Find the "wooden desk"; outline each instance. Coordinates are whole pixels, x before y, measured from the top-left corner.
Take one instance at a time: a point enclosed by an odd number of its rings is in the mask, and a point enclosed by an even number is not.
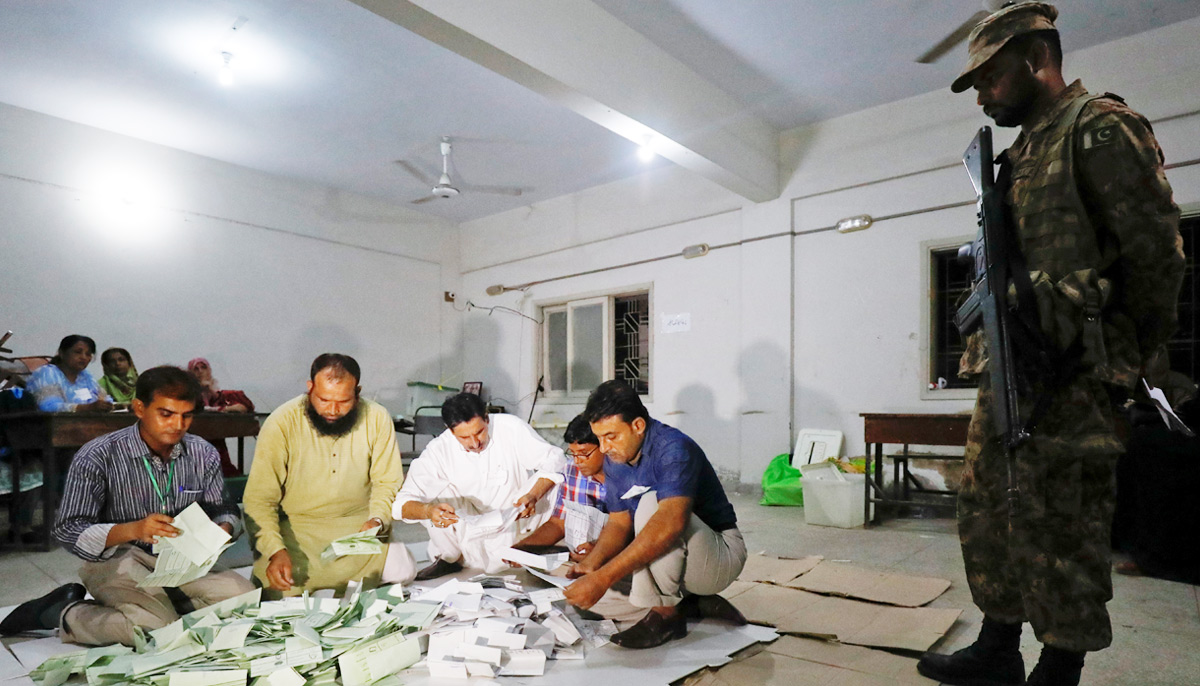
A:
[[[23,453],[36,452],[40,454],[43,468],[43,523],[45,534],[42,550],[49,550],[52,544],[51,531],[59,498],[59,467],[56,452],[63,448],[77,448],[97,437],[133,425],[138,419],[131,413],[60,413],[23,412],[0,415],[0,429],[14,453],[12,468],[14,488],[10,505],[10,527],[16,522],[16,513],[20,500],[16,489],[19,484]],[[238,467],[242,469],[245,437],[257,435],[259,428],[258,418],[252,414],[204,412],[195,414],[190,433],[210,441],[238,438]],[[18,540],[15,547],[24,548]]]
[[[873,461],[874,465],[864,480],[864,527],[872,523],[871,504],[889,505],[915,502],[908,498],[910,481],[916,483],[908,469],[909,445],[965,446],[968,426],[971,418],[970,414],[902,414],[862,413],[868,465]],[[883,444],[898,444],[903,446],[901,454],[894,456],[893,494],[889,497],[883,486]],[[961,459],[961,457],[948,456],[942,459]],[[875,521],[878,521],[879,511],[877,507]]]

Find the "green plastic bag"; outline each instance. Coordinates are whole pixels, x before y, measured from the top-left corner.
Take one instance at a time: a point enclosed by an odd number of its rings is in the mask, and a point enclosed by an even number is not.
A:
[[[787,454],[782,454],[773,458],[764,472],[762,479],[763,496],[759,505],[803,506],[803,491],[799,480],[800,474],[798,469],[792,467],[790,463],[791,456]]]

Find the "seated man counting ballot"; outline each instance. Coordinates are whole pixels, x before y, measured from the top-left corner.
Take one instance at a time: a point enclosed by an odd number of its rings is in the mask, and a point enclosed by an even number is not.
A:
[[[138,377],[132,408],[138,423],[92,440],[81,448],[70,465],[61,504],[53,530],[56,539],[85,562],[79,572],[83,584],[67,584],[38,599],[17,607],[0,625],[0,635],[60,627],[63,641],[92,645],[122,644],[134,647],[136,632],[164,627],[186,613],[253,590],[253,585],[235,571],[212,571],[177,588],[137,587],[155,568],[157,560],[151,549],[156,538],[179,535],[172,522],[186,508],[197,502],[217,525],[236,538],[241,528],[239,509],[226,495],[216,450],[202,439],[188,433],[201,391],[193,378],[180,368],[163,366],[149,369]],[[84,601],[85,587],[95,600]]]
[[[528,528],[536,528],[549,517],[552,501],[545,497],[561,479],[565,461],[561,449],[551,445],[524,421],[509,414],[488,414],[481,397],[468,393],[460,393],[444,401],[441,415],[448,429],[432,440],[410,467],[408,478],[397,496],[393,515],[407,522],[423,524],[430,533],[429,554],[434,562],[416,575],[417,580],[433,579],[462,569],[463,565],[494,573],[506,567],[500,554],[518,539],[518,520],[527,520]]]
[[[383,406],[359,397],[361,369],[353,357],[327,352],[312,361],[306,393],[281,405],[266,419],[260,432],[244,495],[244,509],[258,555],[253,574],[273,598],[331,588],[341,593],[352,579],[371,587],[380,584],[388,546],[379,555],[351,555],[325,560],[321,555],[333,540],[377,527],[388,528],[391,524],[391,504],[403,477],[392,418]]]
[[[605,479],[603,471],[604,455],[599,448],[599,443],[585,418],[580,414],[570,422],[564,434],[564,441],[568,444],[567,454],[572,460],[565,465],[563,472],[564,481],[558,486],[551,516],[541,526],[511,547],[533,552],[565,542],[572,561],[582,560],[594,545],[595,535],[607,519],[607,508],[605,502]]]

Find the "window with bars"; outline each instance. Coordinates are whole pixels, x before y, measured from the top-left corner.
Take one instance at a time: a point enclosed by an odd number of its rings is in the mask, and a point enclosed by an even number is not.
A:
[[[928,383],[938,384],[940,379],[945,379],[945,388],[954,389],[974,388],[977,384],[975,380],[960,378],[957,373],[960,358],[965,348],[965,343],[954,323],[958,303],[971,286],[972,265],[959,263],[957,259],[957,247],[932,250],[930,254],[930,284],[931,304],[930,359]]]
[[[650,319],[648,290],[640,292],[580,299],[542,307],[541,363],[546,398],[584,400],[593,389],[606,379],[618,378],[623,380],[643,395],[649,394],[650,362],[649,349]]]
[[[959,299],[971,285],[971,266],[957,263],[957,248],[938,248],[930,251],[930,359],[928,383],[937,384],[939,377],[946,379],[947,388],[974,388],[976,382],[957,378],[957,368],[964,344],[953,322]],[[1186,260],[1186,268],[1178,303],[1179,329],[1168,344],[1171,368],[1195,381],[1200,379],[1200,281],[1196,275],[1196,254],[1200,215],[1193,215],[1182,220],[1180,226]]]

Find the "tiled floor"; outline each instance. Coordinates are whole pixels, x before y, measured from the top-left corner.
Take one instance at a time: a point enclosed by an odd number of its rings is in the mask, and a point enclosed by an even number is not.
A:
[[[973,642],[982,616],[971,602],[962,567],[955,524],[947,519],[890,520],[878,528],[845,530],[805,525],[802,509],[760,507],[753,496],[731,494],[750,553],[765,552],[780,556],[822,555],[829,560],[846,560],[877,569],[951,579],[951,588],[930,605],[964,609],[961,619],[934,649],[948,653]],[[1200,684],[1200,595],[1198,587],[1153,579],[1114,576],[1115,597],[1109,606],[1114,630],[1113,647],[1088,657],[1083,683],[1095,686],[1182,686]],[[16,604],[74,579],[78,561],[60,549],[50,553],[0,554],[0,607]],[[1023,635],[1022,648],[1028,666],[1032,668],[1040,648],[1028,627]],[[248,564],[250,552],[243,541],[226,553],[234,564]],[[423,538],[420,527],[408,526],[400,537],[407,541]]]

